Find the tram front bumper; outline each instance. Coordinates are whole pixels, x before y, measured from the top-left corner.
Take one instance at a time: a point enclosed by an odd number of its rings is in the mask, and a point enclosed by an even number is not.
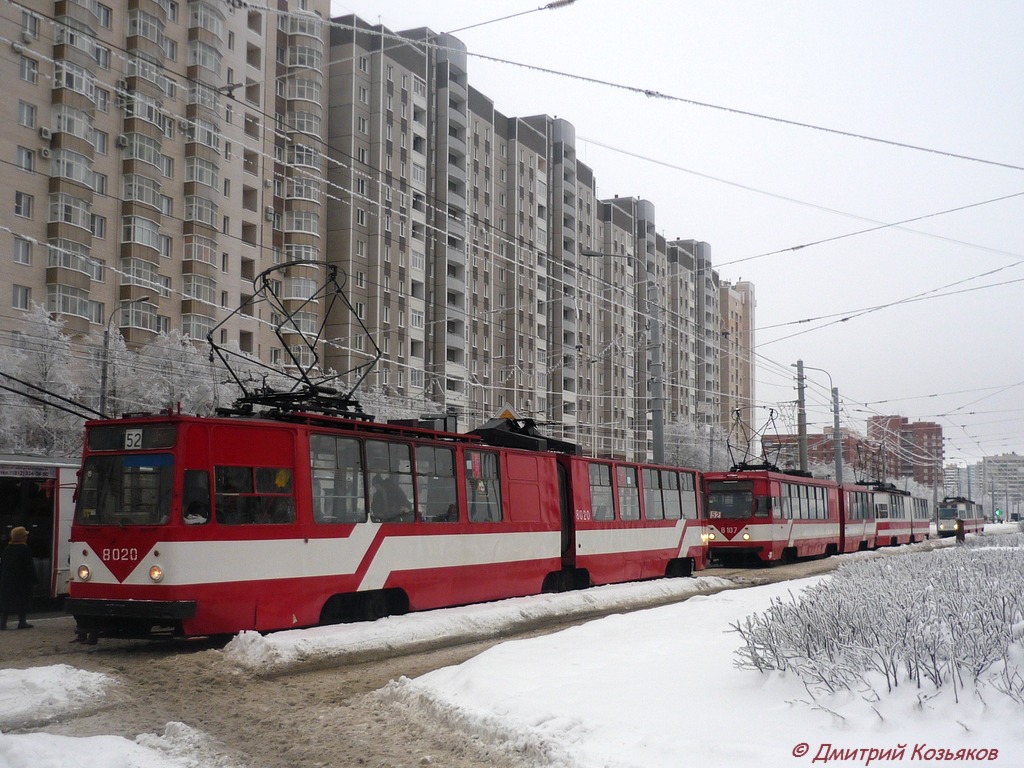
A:
[[[66,598],[64,610],[77,618],[88,617],[115,619],[136,619],[156,622],[177,621],[194,618],[196,610],[196,601],[122,600],[86,598]]]

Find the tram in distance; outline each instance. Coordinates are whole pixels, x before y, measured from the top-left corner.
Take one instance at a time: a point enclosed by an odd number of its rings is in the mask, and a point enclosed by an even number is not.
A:
[[[964,533],[983,533],[985,522],[981,505],[977,504],[973,501],[962,496],[952,497],[947,496],[938,504],[936,514],[936,524],[937,532],[940,537],[956,536],[956,520],[962,520]]]
[[[927,539],[929,528],[927,501],[887,484],[870,483],[838,486],[834,481],[810,477],[806,473],[784,472],[770,465],[751,466],[745,465],[728,472],[704,473],[709,555],[711,561],[791,562],[797,559],[872,550],[876,547],[910,543]]]
[[[467,434],[410,424],[392,425],[346,417],[300,412],[202,417],[170,413],[88,421],[71,542],[71,581],[65,606],[82,630],[103,637],[199,636],[303,627],[646,578],[689,575],[707,565],[698,471],[580,456],[574,445],[541,437],[529,420],[495,421]]]

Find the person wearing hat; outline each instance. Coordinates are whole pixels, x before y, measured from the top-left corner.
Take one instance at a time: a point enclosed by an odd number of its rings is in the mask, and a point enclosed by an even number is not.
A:
[[[34,584],[36,580],[36,573],[31,551],[27,544],[28,530],[22,526],[17,526],[11,530],[9,543],[0,556],[0,630],[6,630],[9,613],[18,613],[18,629],[30,629],[34,626],[26,622],[26,616],[31,599]]]

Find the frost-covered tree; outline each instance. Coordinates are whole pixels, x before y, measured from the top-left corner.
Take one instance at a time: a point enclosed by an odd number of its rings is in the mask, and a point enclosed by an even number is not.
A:
[[[678,421],[665,425],[665,459],[667,464],[707,471],[717,471],[728,470],[734,462],[730,455],[727,435],[716,427],[710,427],[692,422]]]
[[[135,353],[135,374],[130,381],[123,384],[125,410],[151,412],[169,408],[175,411],[179,406],[185,412],[203,415],[212,414],[218,406],[226,404],[222,396],[223,380],[227,378],[222,368],[210,362],[208,353],[196,346],[190,338],[176,330],[162,333]]]
[[[17,343],[0,351],[0,371],[7,375],[1,383],[17,390],[20,394],[4,390],[0,428],[6,452],[56,456],[72,456],[80,453],[83,418],[67,411],[64,405],[65,401],[78,401],[81,395],[82,363],[73,352],[71,337],[65,333],[62,318],[52,318],[42,305],[34,304],[24,321],[24,331],[17,339]]]
[[[437,412],[439,408],[438,404],[423,397],[413,398],[389,394],[383,387],[370,387],[356,392],[355,396],[364,412],[374,416],[379,421],[385,421],[395,419],[414,419],[424,414]]]

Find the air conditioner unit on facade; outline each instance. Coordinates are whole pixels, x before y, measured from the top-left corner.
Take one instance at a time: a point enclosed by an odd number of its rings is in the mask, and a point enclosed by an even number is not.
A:
[[[128,81],[125,79],[119,79],[117,82],[117,89],[121,91],[128,91]]]
[[[267,221],[273,221],[275,215],[275,211],[273,207],[265,207],[265,217]]]
[[[116,143],[119,148],[124,148],[128,146],[128,137],[123,134],[117,136]]]
[[[178,123],[178,127],[180,131],[184,133],[189,130],[190,124],[187,119],[180,119]]]
[[[39,129],[39,133],[40,137],[43,141],[50,141],[52,138],[52,132],[50,128],[42,125]]]
[[[51,158],[51,149],[44,147],[39,150],[40,157],[45,160]]]

